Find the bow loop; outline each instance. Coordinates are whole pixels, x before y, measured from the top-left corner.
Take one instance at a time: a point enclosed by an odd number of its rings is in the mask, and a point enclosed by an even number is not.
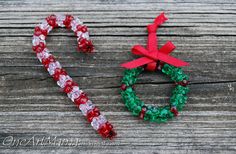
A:
[[[131,52],[135,55],[143,56],[141,55],[143,55],[141,51],[140,53],[140,51],[142,47],[141,45],[134,45],[131,50]]]

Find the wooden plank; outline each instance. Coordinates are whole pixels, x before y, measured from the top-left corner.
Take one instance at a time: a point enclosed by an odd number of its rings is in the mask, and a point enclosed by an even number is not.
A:
[[[91,1],[83,0],[59,0],[55,1],[15,0],[6,1],[0,0],[0,146],[0,153],[127,153],[236,153],[236,107],[235,103],[236,75],[235,69],[236,65],[236,31],[235,27],[236,15],[236,2],[232,0],[187,0],[171,0],[167,1],[145,0],[114,0],[110,1],[96,0]],[[165,23],[158,31],[158,40],[161,46],[168,40],[172,41],[177,47],[173,55],[191,63],[189,68],[184,68],[185,72],[190,75],[191,81],[189,99],[184,110],[179,117],[172,120],[165,124],[158,124],[146,122],[133,117],[125,107],[119,95],[119,87],[123,69],[119,67],[120,63],[136,58],[131,54],[129,49],[136,44],[145,45],[147,36],[145,27],[160,11],[165,11],[170,20]],[[102,140],[95,132],[69,99],[61,92],[56,84],[39,63],[31,49],[31,39],[34,26],[51,13],[69,13],[80,17],[89,27],[92,39],[95,45],[96,53],[90,54],[76,53],[76,40],[73,33],[61,28],[51,32],[47,39],[48,47],[82,89],[88,93],[91,99],[101,110],[114,125],[118,134],[117,138],[112,141]],[[139,78],[136,88],[137,93],[143,101],[149,104],[167,105],[173,83],[161,73],[144,73]],[[39,139],[51,137],[55,137],[59,140],[67,139],[78,140],[78,144],[74,146],[70,145],[36,145],[32,143],[26,146],[22,145],[4,145],[4,140],[12,136],[17,140],[34,138]]]

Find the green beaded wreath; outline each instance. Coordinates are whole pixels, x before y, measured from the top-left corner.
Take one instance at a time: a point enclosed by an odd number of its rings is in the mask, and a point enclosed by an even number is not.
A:
[[[150,122],[155,122],[160,123],[165,122],[173,117],[178,115],[178,111],[182,111],[183,108],[187,100],[187,96],[185,95],[189,92],[189,88],[187,86],[189,82],[188,81],[189,77],[185,74],[184,74],[182,69],[180,68],[175,67],[168,64],[164,64],[160,69],[163,73],[169,76],[170,76],[171,80],[175,82],[176,86],[172,92],[172,96],[170,98],[170,105],[169,105],[162,107],[156,107],[152,105],[145,105],[143,101],[142,101],[137,97],[133,87],[137,80],[137,76],[145,69],[143,67],[139,67],[134,69],[128,69],[124,71],[124,76],[122,80],[121,90],[121,95],[124,102],[129,111],[131,111],[134,116],[138,116],[142,119],[152,121]]]

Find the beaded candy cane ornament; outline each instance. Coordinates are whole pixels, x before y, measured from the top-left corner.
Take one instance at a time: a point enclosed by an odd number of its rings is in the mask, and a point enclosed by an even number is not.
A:
[[[33,46],[32,48],[35,52],[39,60],[43,65],[56,82],[58,86],[60,86],[67,95],[75,104],[81,111],[83,115],[87,118],[88,122],[90,122],[92,126],[102,137],[112,139],[116,134],[112,126],[100,112],[98,108],[93,104],[91,100],[89,100],[87,96],[72,79],[62,67],[58,61],[56,61],[55,57],[51,54],[46,46],[45,40],[47,35],[53,28],[60,27],[65,27],[73,31],[77,37],[78,46],[78,50],[84,52],[92,52],[94,48],[88,33],[87,28],[79,19],[74,17],[70,15],[50,15],[40,24],[35,27],[35,29],[32,41]]]

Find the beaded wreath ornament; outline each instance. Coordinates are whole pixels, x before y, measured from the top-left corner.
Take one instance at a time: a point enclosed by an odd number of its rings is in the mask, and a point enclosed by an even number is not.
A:
[[[187,99],[186,95],[189,91],[189,88],[187,86],[189,82],[189,79],[187,75],[183,73],[183,70],[178,67],[190,65],[183,61],[173,57],[168,54],[175,49],[175,47],[172,42],[169,41],[163,46],[159,49],[157,49],[157,42],[156,31],[159,26],[167,20],[163,12],[155,19],[154,23],[147,26],[148,36],[147,47],[145,48],[140,45],[135,45],[132,49],[132,53],[143,57],[134,60],[123,64],[120,66],[127,68],[124,72],[124,76],[122,80],[121,90],[121,95],[124,102],[129,111],[131,111],[134,116],[138,116],[142,119],[147,120],[154,122],[160,123],[165,122],[173,117],[178,115],[178,111],[181,111],[183,108]],[[169,101],[171,104],[163,107],[158,107],[150,105],[145,105],[143,101],[138,98],[133,87],[137,80],[137,76],[145,70],[154,71],[160,71],[169,76],[171,80],[175,82],[176,86],[173,91]]]
[[[102,137],[112,139],[116,134],[112,126],[100,112],[99,110],[92,102],[87,96],[79,87],[77,83],[73,81],[71,77],[67,73],[61,66],[60,64],[50,52],[46,46],[45,40],[47,35],[53,28],[60,27],[65,27],[73,31],[77,37],[78,46],[78,50],[84,52],[92,52],[94,48],[89,36],[87,28],[79,19],[74,17],[70,15],[50,15],[40,24],[35,27],[35,29],[32,41],[33,46],[32,48],[35,52],[39,60],[43,65],[56,82],[58,86],[60,86],[67,95],[75,104],[81,111],[83,115],[87,118],[88,122],[90,122],[92,126]]]

